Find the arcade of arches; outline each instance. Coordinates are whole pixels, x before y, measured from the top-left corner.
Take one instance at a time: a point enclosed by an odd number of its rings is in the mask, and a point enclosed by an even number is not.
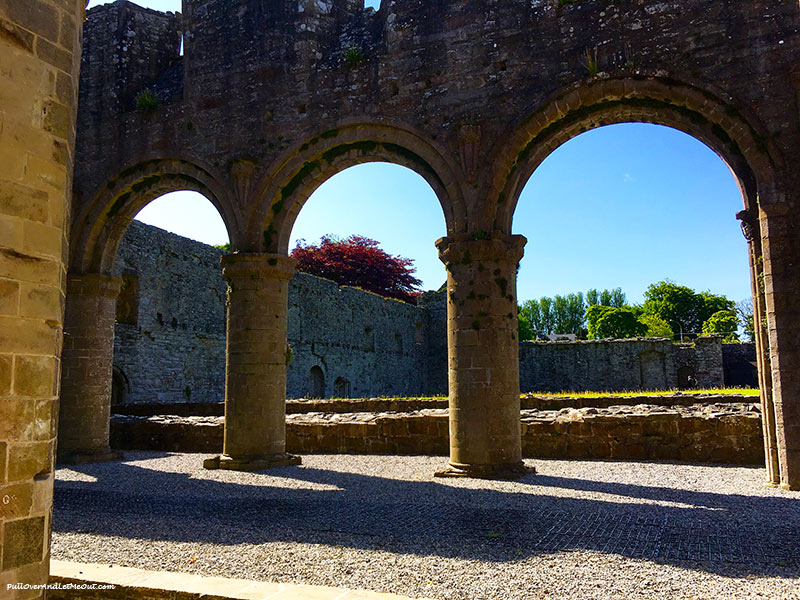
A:
[[[374,160],[395,162],[418,172],[438,195],[448,234],[436,243],[448,270],[451,443],[450,475],[512,476],[521,472],[515,278],[526,240],[509,234],[517,197],[534,168],[557,146],[589,128],[620,122],[651,122],[678,128],[712,147],[734,171],[743,194],[742,226],[749,243],[757,324],[768,482],[800,489],[800,215],[800,7],[797,3],[639,0],[619,3],[594,2],[386,2],[377,13],[352,0],[276,3],[274,11],[255,10],[250,0],[192,0],[183,14],[151,12],[124,1],[92,8],[84,25],[83,59],[77,60],[85,0],[0,2],[2,60],[12,65],[0,82],[4,124],[0,132],[0,393],[3,397],[2,484],[14,488],[15,505],[4,508],[2,580],[46,582],[60,364],[63,370],[58,451],[64,459],[93,460],[109,457],[106,410],[111,396],[111,336],[118,282],[110,274],[117,245],[132,216],[152,198],[176,189],[197,190],[214,203],[226,223],[235,252],[222,267],[230,285],[224,454],[210,466],[247,469],[297,461],[284,453],[286,286],[295,266],[286,255],[291,226],[308,196],[325,180],[348,166]],[[347,60],[344,39],[360,48],[359,60]],[[77,144],[72,132],[80,66]],[[159,101],[136,102],[147,88]]]
[[[645,122],[667,125],[692,135],[716,151],[735,173],[743,193],[742,227],[749,244],[755,308],[768,483],[800,489],[800,253],[800,7],[799,3],[637,0],[612,4],[590,0],[575,2],[384,2],[380,11],[364,11],[358,0],[320,0],[278,4],[275,11],[256,10],[250,0],[192,0],[181,14],[146,10],[124,1],[92,8],[84,25],[83,58],[78,61],[85,0],[0,1],[0,56],[6,69],[0,83],[3,117],[0,139],[0,389],[2,400],[0,479],[6,499],[1,527],[3,581],[46,582],[57,422],[59,457],[79,461],[108,459],[108,409],[111,399],[114,305],[121,283],[111,276],[117,246],[132,217],[153,198],[177,189],[199,191],[218,208],[236,251],[223,262],[229,284],[225,452],[208,466],[250,470],[298,461],[285,453],[284,418],[287,282],[295,267],[286,254],[293,222],[310,194],[334,173],[367,161],[391,161],[417,171],[436,192],[447,224],[447,236],[436,242],[447,269],[451,455],[448,475],[507,477],[521,474],[515,278],[526,240],[510,233],[517,197],[534,169],[553,149],[585,130],[612,123]],[[360,47],[360,60],[347,60],[343,39]],[[76,143],[74,132],[79,67],[80,87]],[[145,88],[159,101],[136,102]]]
[[[785,43],[771,50],[768,69],[757,44],[738,51],[736,69],[700,57],[728,52],[729,37],[713,34],[720,23],[750,25],[756,14],[746,9],[704,10],[705,1],[686,9],[674,24],[664,19],[661,8],[616,6],[610,24],[638,20],[647,35],[614,24],[598,40],[597,75],[580,65],[591,23],[612,17],[593,8],[496,9],[496,41],[483,66],[461,62],[442,70],[431,32],[399,29],[398,22],[439,22],[438,28],[464,26],[450,20],[463,6],[435,16],[415,3],[394,3],[375,14],[332,0],[331,13],[306,6],[303,13],[251,14],[238,2],[214,2],[216,11],[197,11],[191,4],[184,15],[144,13],[130,3],[93,8],[85,27],[65,334],[81,349],[65,348],[59,454],[64,461],[108,458],[108,410],[112,369],[110,348],[117,282],[109,274],[122,233],[136,212],[154,197],[177,188],[202,192],[224,217],[234,253],[223,260],[223,274],[229,283],[225,444],[222,456],[205,461],[208,468],[256,469],[299,461],[285,453],[286,302],[293,261],[286,256],[294,222],[307,199],[326,180],[356,163],[395,162],[420,174],[438,196],[448,235],[436,242],[448,274],[451,464],[444,474],[506,478],[525,472],[520,456],[519,376],[516,338],[516,272],[526,239],[510,234],[516,201],[533,170],[558,146],[584,131],[607,124],[639,121],[676,127],[712,147],[734,171],[744,196],[740,217],[751,248],[769,482],[800,486],[800,381],[797,378],[800,301],[795,296],[798,242],[790,224],[796,217],[797,173],[787,167],[799,120],[791,108],[796,92],[780,71],[792,67],[797,7],[783,7],[766,26],[761,18],[757,26]],[[257,41],[260,45],[303,23],[314,31],[314,40],[291,56],[242,55],[231,66],[210,50],[223,44],[244,48]],[[575,59],[568,81],[553,66],[516,59],[518,55],[545,56],[537,30],[549,26],[576,32],[563,40],[562,56]],[[364,64],[342,64],[335,51],[335,32],[344,23],[383,27],[381,35],[364,34]],[[670,28],[679,27],[689,55],[699,57],[691,70],[664,65]],[[148,56],[110,77],[108,67],[124,34],[129,54]],[[135,95],[147,87],[163,101],[156,109],[136,108]],[[742,72],[755,72],[771,94],[756,94]],[[308,75],[296,80],[275,69],[277,59]],[[475,70],[489,83],[470,92],[462,91]],[[426,59],[415,68],[408,54],[411,39]],[[638,60],[625,62],[613,50],[618,47],[632,49]],[[133,35],[112,25],[137,16]],[[183,56],[177,54],[178,33],[188,31]],[[180,65],[182,78],[168,77]]]

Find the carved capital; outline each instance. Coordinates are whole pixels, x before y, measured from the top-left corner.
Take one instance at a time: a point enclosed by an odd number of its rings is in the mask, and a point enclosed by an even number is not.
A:
[[[741,228],[744,236],[749,243],[754,241],[759,237],[758,230],[759,226],[756,217],[748,210],[742,210],[736,214],[736,218],[740,221]]]

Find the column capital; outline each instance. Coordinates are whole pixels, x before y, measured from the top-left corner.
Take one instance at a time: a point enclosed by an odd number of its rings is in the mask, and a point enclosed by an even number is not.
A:
[[[474,261],[498,260],[518,264],[524,254],[524,249],[527,239],[521,235],[509,235],[499,232],[488,233],[482,232],[478,234],[457,234],[452,236],[440,238],[436,243],[440,260],[448,267],[452,264],[460,264],[467,265]]]
[[[289,280],[295,275],[297,260],[281,254],[261,253],[237,253],[223,256],[221,260],[224,278],[228,280],[251,277],[270,279]]]
[[[115,299],[119,297],[122,285],[122,278],[103,274],[68,274],[67,279],[67,297],[76,296],[102,297]]]

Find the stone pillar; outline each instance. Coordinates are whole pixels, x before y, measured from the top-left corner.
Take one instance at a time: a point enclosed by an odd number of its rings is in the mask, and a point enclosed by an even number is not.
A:
[[[757,218],[748,210],[737,212],[737,217],[741,222],[742,232],[748,244],[748,250],[753,300],[753,326],[756,349],[764,447],[767,476],[765,484],[771,487],[780,486],[780,472],[778,460],[777,439],[774,404],[772,394],[772,385],[765,303],[763,267],[763,256]]]
[[[59,463],[74,464],[112,460],[121,457],[120,453],[110,451],[109,442],[111,394],[113,366],[113,349],[116,302],[121,286],[121,278],[97,274],[68,275],[63,358],[57,453]]]
[[[460,238],[442,238],[436,244],[448,273],[448,335],[449,379],[450,467],[436,475],[504,479],[516,478],[531,472],[521,461],[521,441],[519,369],[519,345],[517,323],[516,274],[526,241],[524,237],[494,234],[488,239]]]
[[[300,458],[286,454],[285,396],[286,391],[288,284],[295,271],[295,260],[282,255],[262,254],[234,254],[222,257],[223,275],[228,283],[227,344],[224,455],[205,460],[204,467],[212,469],[219,468],[232,470],[255,471],[275,467],[300,464]]]
[[[769,342],[778,465],[780,473],[780,486],[785,489],[800,490],[800,294],[800,237],[797,233],[798,219],[787,204],[762,206],[760,217],[761,241],[763,252],[765,300]]]
[[[65,269],[69,215],[81,31],[86,0],[0,0],[0,108],[0,341],[0,597],[10,600],[44,598],[46,591],[32,587],[48,582],[57,413],[64,305]],[[28,585],[27,589],[9,587],[16,584]]]

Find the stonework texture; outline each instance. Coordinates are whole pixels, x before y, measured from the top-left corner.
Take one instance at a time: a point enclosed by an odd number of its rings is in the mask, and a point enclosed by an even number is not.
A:
[[[72,173],[77,85],[84,0],[0,0],[0,588],[3,599],[42,598],[42,590],[8,590],[7,583],[44,584],[48,575],[53,480],[66,278],[66,255]]]
[[[220,264],[224,251],[134,221],[123,238],[113,272],[123,280],[114,333],[114,404],[148,402],[216,402],[224,400],[225,330],[226,288]],[[352,397],[430,395],[447,395],[444,294],[425,293],[417,307],[301,273],[296,273],[289,282],[287,339],[291,349],[286,388],[288,397]],[[320,380],[313,379],[312,371],[319,373]]]
[[[723,398],[722,402],[687,405],[661,404],[614,405],[604,408],[522,409],[521,421],[522,456],[526,458],[663,460],[736,464],[760,464],[764,458],[758,407],[744,398]],[[308,412],[296,413],[287,417],[287,450],[303,454],[330,453],[361,454],[445,455],[449,452],[448,416],[446,408],[417,408],[408,405],[405,412],[388,411],[319,413],[306,406]],[[211,416],[130,416],[116,415],[112,424],[114,446],[128,450],[154,450],[172,452],[218,452],[222,446],[223,419]]]
[[[133,215],[157,195],[182,188],[201,192],[220,209],[235,252],[286,254],[293,222],[312,192],[333,174],[358,163],[381,160],[406,166],[423,176],[440,199],[449,239],[499,240],[510,235],[517,198],[532,172],[558,146],[592,127],[623,122],[650,122],[675,127],[706,143],[727,162],[741,185],[759,314],[760,365],[771,379],[762,399],[767,444],[776,454],[769,481],[789,487],[800,487],[800,301],[796,292],[800,275],[800,172],[794,167],[800,154],[800,43],[798,3],[757,0],[753,2],[633,0],[629,2],[534,0],[529,2],[385,1],[380,11],[364,10],[361,0],[322,0],[265,4],[244,0],[192,0],[181,15],[144,10],[124,1],[90,10],[83,64],[69,268],[77,274],[111,274],[117,247]],[[451,400],[472,415],[481,413],[466,400],[482,389],[488,405],[498,404],[497,414],[510,414],[516,367],[507,336],[514,328],[500,319],[505,296],[499,288],[475,304],[480,335],[497,326],[486,366],[464,367],[462,341],[470,343],[466,321],[449,327],[449,343]],[[479,460],[516,462],[519,437],[499,421],[464,445],[454,411],[451,451]],[[493,435],[503,439],[498,451],[481,456]],[[513,289],[514,270],[499,276]]]

